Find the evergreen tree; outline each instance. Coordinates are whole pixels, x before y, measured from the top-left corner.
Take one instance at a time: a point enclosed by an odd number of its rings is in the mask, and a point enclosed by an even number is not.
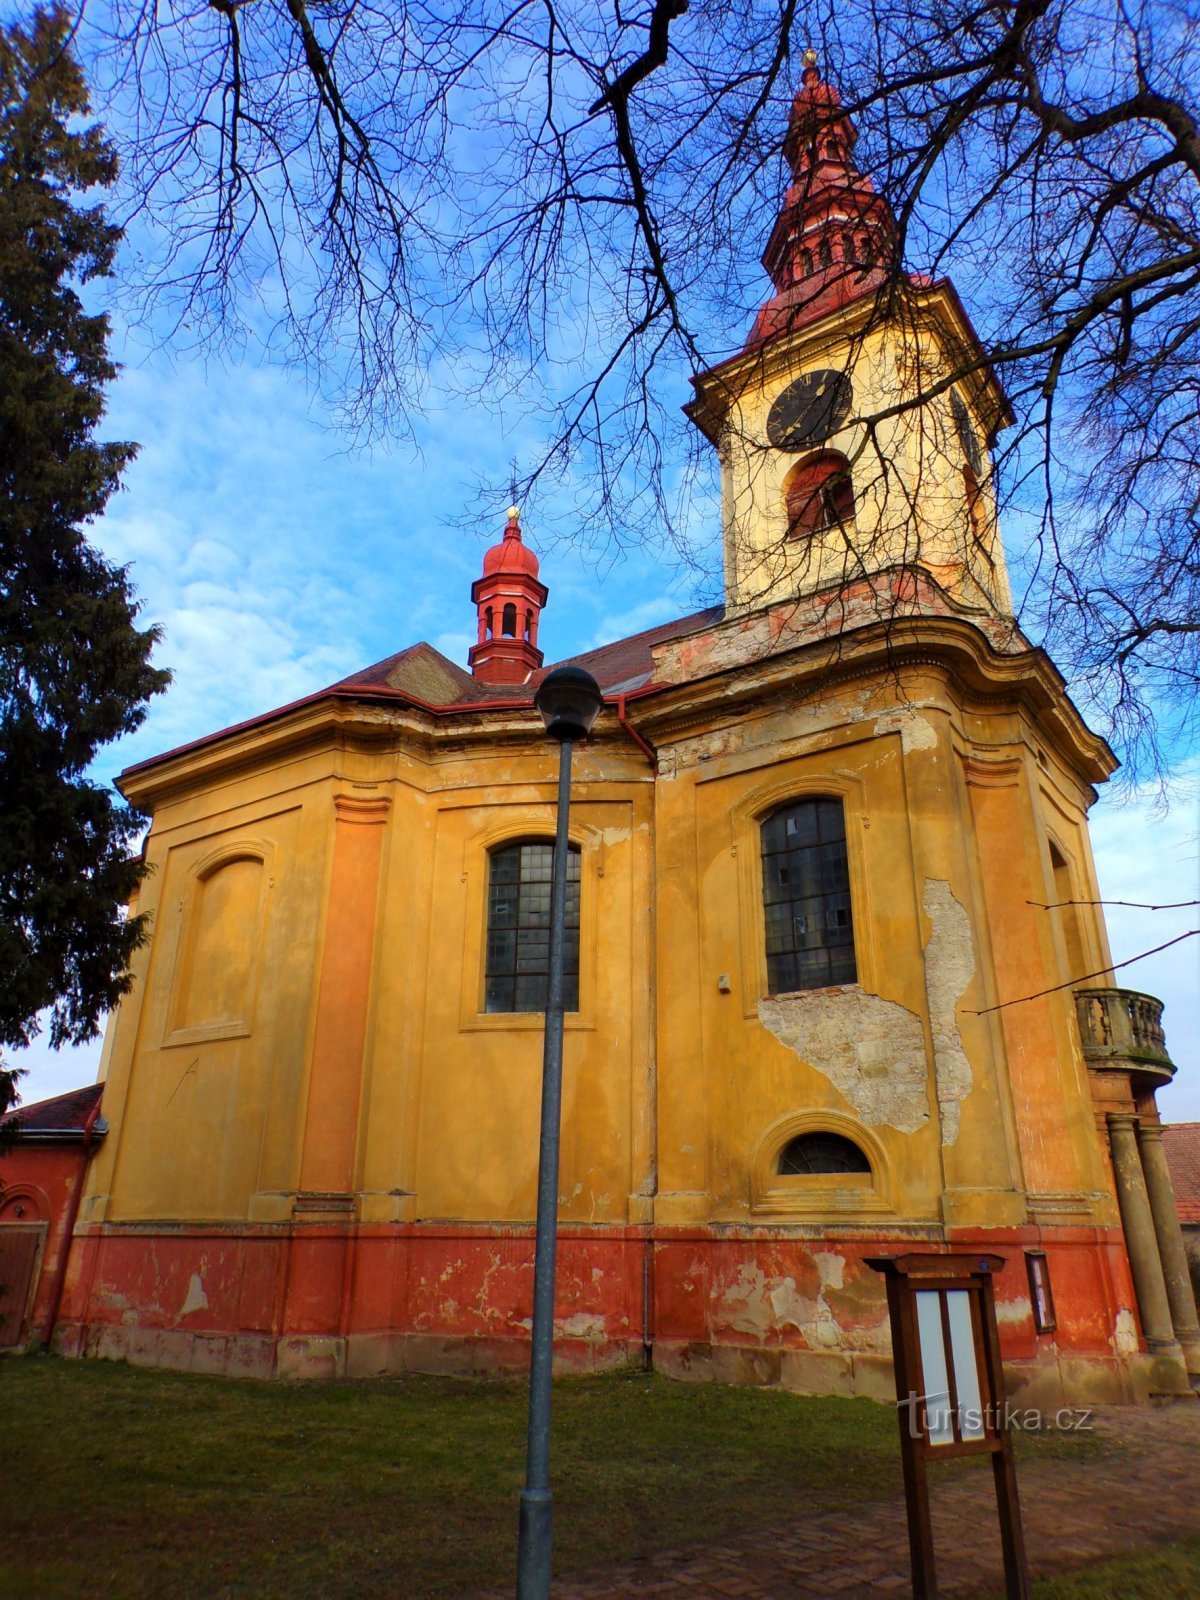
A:
[[[136,446],[93,438],[104,411],[104,388],[117,371],[107,352],[108,317],[86,314],[78,293],[82,284],[109,276],[122,231],[106,222],[103,206],[78,204],[84,192],[114,183],[117,159],[100,128],[79,126],[89,109],[87,86],[70,48],[70,15],[58,6],[0,30],[0,1048],[21,1046],[38,1032],[38,1014],[49,1008],[51,1043],[80,1043],[97,1033],[100,1016],[127,990],[129,958],[145,935],[141,918],[125,918],[123,909],[145,871],[128,846],[143,820],[85,774],[100,746],[141,724],[149,697],[165,688],[168,675],[149,664],[158,630],[136,627],[137,607],[125,569],[110,565],[87,541],[82,528],[101,514]],[[10,1103],[17,1073],[0,1061],[0,1110]]]

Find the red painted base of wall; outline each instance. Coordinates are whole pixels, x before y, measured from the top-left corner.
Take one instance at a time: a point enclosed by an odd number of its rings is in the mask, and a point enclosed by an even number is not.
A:
[[[580,1371],[639,1359],[652,1347],[655,1367],[685,1377],[784,1384],[797,1389],[894,1397],[883,1280],[862,1258],[919,1248],[995,1252],[1009,1261],[995,1281],[1002,1348],[1014,1385],[1044,1404],[1140,1398],[1147,1386],[1124,1244],[1119,1230],[1037,1229],[960,1233],[940,1244],[866,1229],[815,1237],[778,1229],[574,1228],[559,1233],[556,1355],[560,1365]],[[533,1229],[460,1224],[108,1225],[77,1230],[56,1344],[64,1354],[118,1357],[159,1365],[262,1376],[324,1376],[404,1370],[486,1372],[527,1367],[533,1284]],[[1038,1335],[1034,1328],[1022,1250],[1036,1246],[1047,1253],[1059,1322],[1054,1334]]]

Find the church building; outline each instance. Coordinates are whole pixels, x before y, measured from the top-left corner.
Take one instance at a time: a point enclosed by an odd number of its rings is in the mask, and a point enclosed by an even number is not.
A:
[[[792,181],[762,258],[774,288],[741,351],[698,379],[688,415],[719,455],[723,484],[724,602],[576,658],[601,684],[605,708],[574,760],[556,1353],[577,1371],[642,1361],[665,1373],[893,1399],[885,1286],[864,1258],[911,1250],[995,1253],[1002,1346],[1013,1393],[1044,1406],[1186,1392],[1200,1373],[1200,1336],[1154,1098],[1173,1076],[1155,999],[1114,987],[1085,819],[1115,757],[1075,709],[1053,664],[1014,625],[989,454],[1011,412],[952,284],[898,271],[892,213],[854,161],[855,130],[810,55],[785,140]],[[121,791],[153,817],[141,903],[153,930],[104,1046],[104,1121],[79,1207],[54,1342],[63,1353],[262,1376],[521,1370],[529,1361],[539,1104],[557,754],[532,703],[545,668],[538,629],[553,592],[514,507],[471,592],[479,629],[466,669],[419,642],[329,688],[128,769]]]

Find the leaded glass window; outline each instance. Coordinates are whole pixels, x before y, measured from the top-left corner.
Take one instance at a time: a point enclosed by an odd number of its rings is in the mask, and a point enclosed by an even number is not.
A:
[[[490,853],[485,994],[486,1012],[544,1012],[548,994],[551,884],[554,848],[550,842],[528,841],[507,846]],[[579,987],[580,848],[569,846],[564,958],[564,1010],[577,1012]]]
[[[804,1134],[792,1139],[784,1148],[779,1158],[778,1171],[780,1175],[796,1176],[826,1174],[871,1173],[870,1163],[863,1151],[850,1139],[831,1132],[821,1131]]]
[[[768,991],[774,994],[857,981],[843,806],[837,798],[795,801],[771,815],[761,825],[761,838]]]

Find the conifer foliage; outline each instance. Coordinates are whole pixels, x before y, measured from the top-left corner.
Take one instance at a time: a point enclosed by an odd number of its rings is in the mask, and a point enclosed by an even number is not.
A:
[[[142,819],[86,775],[97,748],[141,723],[149,697],[165,688],[168,675],[149,664],[158,630],[136,626],[138,608],[125,570],[110,564],[89,544],[82,529],[102,513],[136,447],[128,443],[98,443],[93,435],[104,413],[104,389],[117,370],[107,354],[108,318],[86,313],[78,292],[88,281],[109,276],[122,231],[107,222],[102,205],[80,205],[88,191],[113,184],[117,160],[101,129],[80,124],[89,111],[86,83],[70,48],[70,18],[56,7],[0,29],[0,1050],[29,1042],[48,1008],[51,1043],[80,1042],[96,1034],[100,1017],[128,987],[127,964],[144,935],[142,920],[122,912],[145,870],[129,849]],[[11,1061],[0,1065],[0,1111],[14,1095]]]

